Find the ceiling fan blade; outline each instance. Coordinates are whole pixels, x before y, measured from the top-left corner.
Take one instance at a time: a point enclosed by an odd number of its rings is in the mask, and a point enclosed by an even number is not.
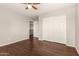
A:
[[[36,10],[38,9],[36,7],[32,5],[32,7]]]
[[[32,3],[35,5],[39,4],[41,3]]]
[[[23,4],[28,4],[26,3],[20,3]]]
[[[27,9],[28,9],[28,7],[24,8]]]

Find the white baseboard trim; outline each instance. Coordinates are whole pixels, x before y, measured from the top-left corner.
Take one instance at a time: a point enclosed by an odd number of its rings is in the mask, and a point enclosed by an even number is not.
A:
[[[75,43],[74,45],[66,44],[66,45],[71,47],[75,47]]]
[[[79,50],[76,46],[76,49],[79,55]]]
[[[74,45],[66,44],[67,47],[68,46],[76,48],[76,49],[79,55],[79,49]],[[38,39],[42,41],[45,39]],[[61,44],[65,44],[66,43],[63,43]],[[47,39],[46,41],[48,41]]]
[[[30,38],[24,38],[26,39],[22,38],[24,39],[20,39],[16,41],[7,42],[3,44],[0,45],[0,47],[8,45],[13,44],[17,42],[18,42],[29,39]]]

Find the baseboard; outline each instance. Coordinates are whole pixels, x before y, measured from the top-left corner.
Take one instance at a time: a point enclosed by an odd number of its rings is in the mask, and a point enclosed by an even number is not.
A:
[[[67,45],[65,46],[74,47],[75,48],[78,54],[79,54],[79,50],[76,46],[72,45],[65,44]]]
[[[8,42],[4,44],[1,44],[0,47],[6,46],[12,44],[25,40],[29,39],[27,38],[25,39],[20,39],[16,41]]]
[[[66,45],[72,47],[76,47],[74,43],[72,46],[71,44],[67,44],[66,42]]]
[[[79,49],[74,45],[66,44],[66,46],[72,47],[76,48],[76,49],[79,55]],[[40,39],[38,40],[43,41],[45,39]],[[47,39],[47,41],[48,41],[48,40]],[[62,42],[62,44],[63,44],[63,43]]]
[[[76,46],[76,49],[79,55],[79,50]]]

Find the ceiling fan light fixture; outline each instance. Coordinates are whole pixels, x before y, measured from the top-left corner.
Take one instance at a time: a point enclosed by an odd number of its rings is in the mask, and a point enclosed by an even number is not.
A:
[[[39,9],[36,7],[38,6],[34,6],[39,4],[41,3],[22,3],[26,5],[26,8],[24,9],[32,9],[33,8],[35,10]]]
[[[32,6],[33,5],[29,4],[27,5],[30,10],[32,7]]]

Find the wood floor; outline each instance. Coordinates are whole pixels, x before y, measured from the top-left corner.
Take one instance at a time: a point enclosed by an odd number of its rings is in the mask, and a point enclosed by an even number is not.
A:
[[[78,56],[78,54],[75,48],[66,46],[66,45],[54,42],[46,41],[39,41],[38,39],[34,39],[34,41],[30,42],[30,40],[28,39],[26,40],[25,40],[12,44],[1,47],[0,48],[0,55],[3,56]]]

